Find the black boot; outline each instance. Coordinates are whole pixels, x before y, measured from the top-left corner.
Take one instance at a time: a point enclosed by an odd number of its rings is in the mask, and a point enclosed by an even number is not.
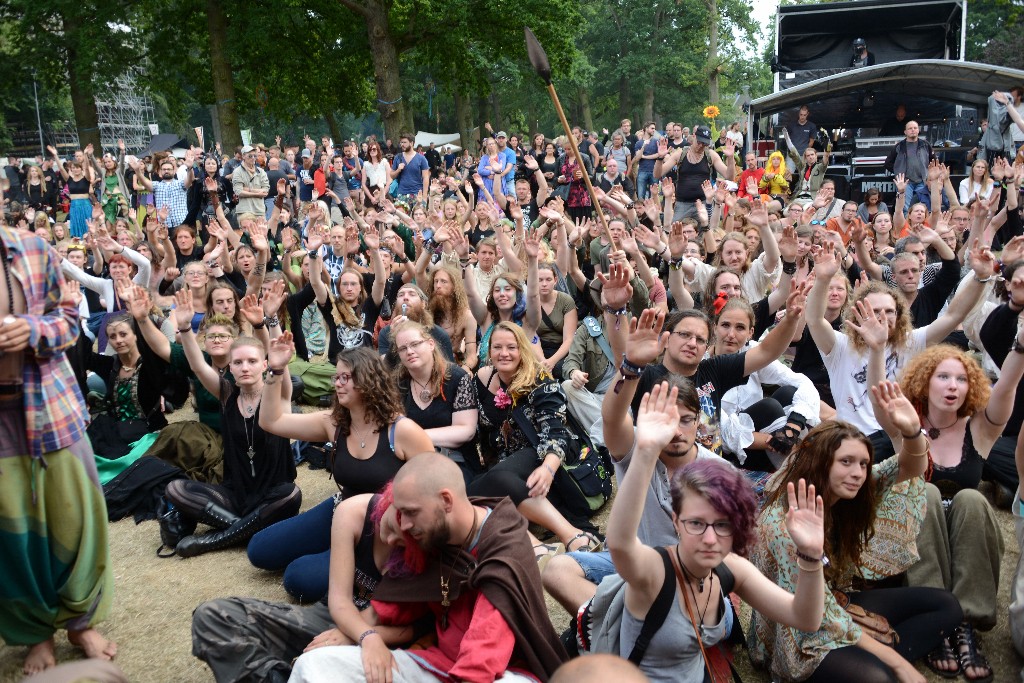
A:
[[[239,521],[239,517],[230,511],[218,505],[211,501],[207,503],[206,507],[200,515],[198,521],[218,530],[226,530]]]
[[[160,531],[161,545],[156,554],[161,557],[169,557],[173,556],[177,545],[182,539],[194,533],[197,523],[182,514],[180,510],[162,496],[158,505],[157,515]]]
[[[260,517],[263,505],[238,520],[227,529],[211,532],[201,535],[191,535],[181,540],[176,547],[176,553],[181,557],[192,557],[212,551],[218,550],[244,543],[258,531],[263,528],[264,524]]]

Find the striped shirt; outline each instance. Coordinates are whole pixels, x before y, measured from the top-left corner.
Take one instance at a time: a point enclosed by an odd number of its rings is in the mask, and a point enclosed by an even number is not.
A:
[[[64,352],[74,345],[80,331],[78,309],[74,303],[62,299],[61,286],[63,278],[57,263],[56,252],[41,239],[33,235],[22,235],[5,227],[0,227],[0,234],[7,251],[8,267],[24,293],[27,312],[17,316],[29,322],[30,334],[23,369],[27,438],[31,456],[35,457],[70,446],[86,436],[88,410]]]
[[[176,178],[172,180],[161,180],[153,183],[154,203],[157,209],[168,206],[168,227],[173,228],[184,223],[188,212],[187,205],[187,189],[181,179]]]

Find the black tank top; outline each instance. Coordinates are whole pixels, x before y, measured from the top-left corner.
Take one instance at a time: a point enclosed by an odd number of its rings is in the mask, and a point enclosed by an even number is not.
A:
[[[374,495],[369,502],[367,508],[361,535],[355,547],[354,555],[355,561],[355,571],[353,589],[353,601],[358,610],[362,610],[369,606],[373,594],[382,576],[374,561],[374,529],[372,519],[374,510],[380,499],[380,495]],[[327,599],[326,595],[323,600],[326,605]]]
[[[970,418],[966,425],[961,461],[954,466],[946,468],[934,464],[931,481],[939,490],[944,501],[951,500],[956,493],[965,489],[977,489],[981,480],[985,461],[975,448],[970,427]]]
[[[367,459],[358,459],[351,455],[347,448],[347,440],[338,433],[335,437],[335,454],[332,466],[333,476],[342,493],[343,498],[361,494],[376,493],[382,489],[386,483],[392,480],[404,462],[396,456],[394,449],[395,421],[387,430],[379,435],[377,447],[373,454]]]
[[[690,163],[688,153],[684,153],[680,159],[677,168],[676,195],[677,201],[691,203],[699,199],[703,200],[705,196],[701,186],[705,180],[710,180],[711,172],[711,166],[706,154],[698,163]]]
[[[82,194],[88,194],[90,189],[90,184],[87,178],[84,177],[77,181],[69,178],[66,183],[69,195]]]

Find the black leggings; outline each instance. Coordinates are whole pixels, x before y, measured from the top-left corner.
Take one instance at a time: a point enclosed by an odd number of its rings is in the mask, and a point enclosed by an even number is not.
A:
[[[230,490],[223,486],[185,479],[171,481],[167,486],[165,496],[187,517],[194,520],[200,519],[207,503],[211,502],[239,516],[244,516],[255,510],[260,509],[260,517],[265,525],[295,516],[301,506],[301,490],[292,482],[283,482],[275,485],[266,491],[262,498],[248,509],[241,509],[232,496]]]
[[[940,645],[943,638],[949,636],[962,620],[962,611],[956,598],[948,591],[933,588],[905,587],[849,593],[851,602],[887,618],[890,624],[899,635],[899,642],[893,649],[910,662],[914,662]],[[806,681],[825,683],[895,683],[897,678],[891,669],[875,655],[856,645],[833,649],[822,661],[814,672]]]
[[[770,425],[778,419],[786,416],[786,407],[791,405],[796,391],[796,386],[781,386],[769,397],[764,398],[741,411],[751,417],[755,432],[763,432]],[[745,451],[747,456],[745,461],[742,465],[743,469],[761,472],[774,472],[776,469],[764,450],[748,448]]]

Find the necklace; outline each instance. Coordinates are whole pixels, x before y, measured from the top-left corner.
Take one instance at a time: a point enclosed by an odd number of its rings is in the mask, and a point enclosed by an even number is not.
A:
[[[707,598],[703,610],[700,610],[696,593],[694,593],[691,578],[695,578],[691,574],[682,561],[677,543],[675,550],[676,556],[680,566],[688,579],[686,583],[694,602],[694,605],[698,612],[699,619],[697,628],[699,635],[703,640],[706,636],[706,631],[704,623],[704,618],[709,606],[713,591],[709,590]],[[704,588],[704,583],[706,579],[712,576],[713,572],[709,572],[708,576],[699,579],[698,592],[702,593]]]
[[[430,403],[433,397],[433,393],[430,388],[426,383],[422,383],[410,376],[410,379],[418,386],[422,387],[418,395],[420,400],[425,403]]]
[[[261,402],[262,392],[255,392],[250,394],[239,393],[239,407],[245,412],[245,418],[252,417]]]
[[[940,428],[935,426],[932,422],[929,416],[925,417],[932,426],[926,431],[930,439],[934,440],[938,438],[942,430],[947,430],[956,425],[959,421],[960,417],[956,416],[953,423],[945,427]]]
[[[443,560],[440,560],[440,569],[439,574],[441,594],[441,605],[442,609],[441,620],[441,626],[442,630],[446,629],[448,624],[447,615],[451,603],[449,599],[449,583],[457,563],[463,553],[467,551],[467,547],[471,540],[475,537],[478,523],[476,508],[474,506],[473,511],[474,518],[472,526],[469,533],[461,545],[452,562],[449,568],[448,577],[444,577],[444,565]]]
[[[248,448],[246,454],[250,462],[251,475],[254,479],[256,475],[254,463],[255,453],[254,447],[255,427],[255,417],[243,417],[243,427]],[[250,429],[250,420],[252,420],[252,425]]]
[[[350,431],[359,441],[359,445],[361,449],[365,449],[366,445],[366,436],[367,436],[374,431],[372,425],[368,431],[363,436],[359,436],[356,432],[353,426],[350,425]]]

